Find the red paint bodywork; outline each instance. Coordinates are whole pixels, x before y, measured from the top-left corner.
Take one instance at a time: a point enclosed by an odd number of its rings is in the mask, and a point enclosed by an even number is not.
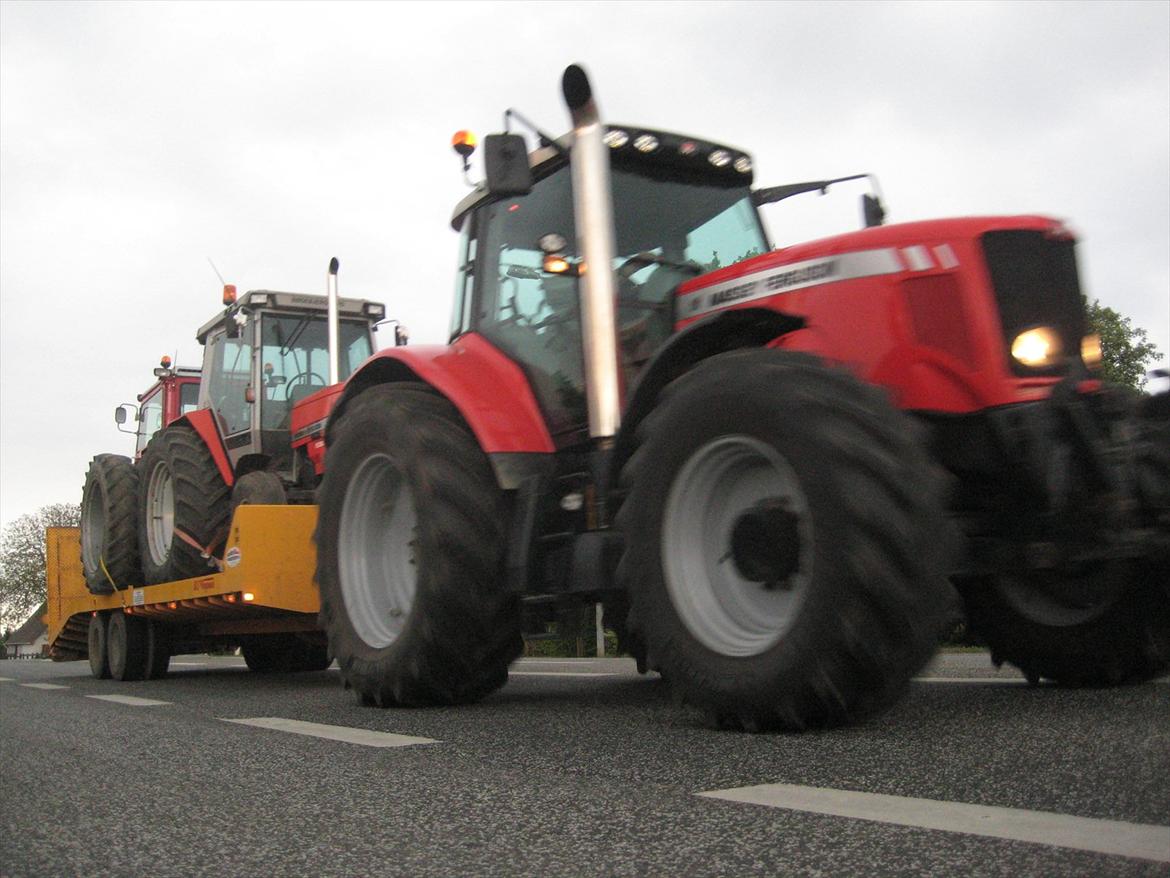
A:
[[[462,414],[485,452],[553,452],[555,447],[523,370],[479,334],[469,333],[458,338],[448,346],[419,346],[387,348],[375,354],[348,380],[347,387],[359,386],[373,374],[390,366],[403,367],[444,395]]]
[[[226,485],[230,486],[234,485],[234,474],[216,421],[214,412],[208,409],[200,409],[188,413],[184,418],[185,422],[195,429],[206,445]]]
[[[875,227],[779,249],[681,284],[678,297],[724,282],[816,258],[875,250],[896,250],[901,270],[892,273],[830,282],[726,306],[730,308],[766,308],[805,318],[806,326],[775,341],[775,347],[809,352],[849,367],[862,380],[888,388],[899,408],[963,414],[988,407],[1044,398],[1055,378],[1021,378],[1011,373],[993,289],[983,259],[979,236],[988,231],[1013,229],[1040,230],[1054,237],[1072,237],[1060,222],[1040,215],[939,220]],[[907,248],[925,248],[931,267],[915,266]],[[957,264],[945,267],[935,248],[949,248]],[[681,319],[675,329],[682,329],[695,319]]]
[[[322,389],[299,401],[293,407],[290,424],[293,450],[305,445],[309,459],[318,475],[324,472],[325,445],[324,440],[325,425],[329,415],[345,388],[345,384],[337,384]]]

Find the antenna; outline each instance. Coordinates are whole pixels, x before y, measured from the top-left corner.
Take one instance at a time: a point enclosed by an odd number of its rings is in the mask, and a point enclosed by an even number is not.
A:
[[[206,256],[206,258],[213,271],[216,275],[222,285],[226,286],[227,283],[222,276],[209,256]]]

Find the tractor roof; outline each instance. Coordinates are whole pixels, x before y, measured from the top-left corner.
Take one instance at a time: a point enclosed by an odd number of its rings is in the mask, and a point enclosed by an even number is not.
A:
[[[251,290],[242,295],[237,302],[204,324],[198,331],[196,337],[200,344],[205,343],[208,334],[218,326],[222,326],[225,316],[242,311],[249,314],[257,312],[292,314],[325,314],[328,309],[328,298],[323,295],[263,290]],[[339,317],[359,317],[371,322],[381,321],[385,315],[385,306],[381,303],[362,299],[338,298]]]

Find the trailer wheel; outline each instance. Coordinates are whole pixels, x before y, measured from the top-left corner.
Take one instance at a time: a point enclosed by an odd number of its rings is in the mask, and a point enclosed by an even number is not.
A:
[[[241,645],[242,654],[249,669],[258,673],[281,673],[322,671],[333,662],[327,644],[306,639],[290,633],[255,636],[245,639]]]
[[[936,470],[915,439],[912,423],[887,403],[881,392],[802,354],[757,349],[720,354],[703,362],[669,386],[639,431],[641,445],[622,472],[629,491],[617,518],[627,540],[618,576],[632,598],[631,620],[644,640],[651,665],[660,668],[677,697],[702,709],[720,725],[752,730],[830,726],[868,716],[890,705],[935,650],[941,634],[957,612],[957,602],[945,574],[948,539]]]
[[[110,676],[117,681],[136,681],[144,678],[147,666],[147,630],[146,621],[116,610],[110,614],[107,631],[107,647]]]
[[[154,621],[147,621],[145,674],[144,679],[151,680],[164,678],[167,674],[171,655],[171,638],[167,628]]]
[[[87,587],[92,594],[110,594],[117,588],[123,588],[141,581],[136,515],[137,509],[137,473],[131,460],[122,455],[100,454],[93,458],[86,476],[82,497],[80,522],[83,569]]]
[[[92,676],[98,679],[108,679],[111,675],[107,646],[108,640],[107,616],[103,613],[98,613],[90,617],[87,637],[89,662]]]
[[[505,592],[503,570],[505,503],[486,457],[454,408],[444,399],[411,386],[390,385],[366,389],[338,420],[328,452],[315,537],[318,550],[317,580],[321,591],[321,622],[346,683],[363,703],[413,705],[472,702],[504,684],[509,663],[522,652],[518,601]]]
[[[139,495],[139,540],[143,576],[147,585],[203,575],[213,571],[211,559],[203,557],[203,550],[213,557],[221,550],[226,537],[231,514],[230,493],[208,449],[196,431],[180,423],[160,430],[148,445],[140,462]],[[197,544],[197,548],[184,539],[184,535]]]

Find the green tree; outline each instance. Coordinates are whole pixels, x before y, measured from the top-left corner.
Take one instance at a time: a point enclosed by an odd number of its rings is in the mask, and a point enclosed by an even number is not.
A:
[[[17,627],[25,621],[30,613],[46,599],[45,542],[45,528],[57,526],[78,526],[80,518],[80,510],[77,504],[58,503],[43,507],[34,513],[22,515],[6,526],[0,534],[0,622],[6,627]]]
[[[1101,373],[1104,380],[1141,390],[1146,382],[1146,373],[1149,366],[1158,359],[1159,353],[1155,345],[1149,341],[1145,330],[1132,324],[1131,320],[1113,309],[1102,305],[1099,301],[1085,302],[1089,331],[1100,336],[1102,356]]]

